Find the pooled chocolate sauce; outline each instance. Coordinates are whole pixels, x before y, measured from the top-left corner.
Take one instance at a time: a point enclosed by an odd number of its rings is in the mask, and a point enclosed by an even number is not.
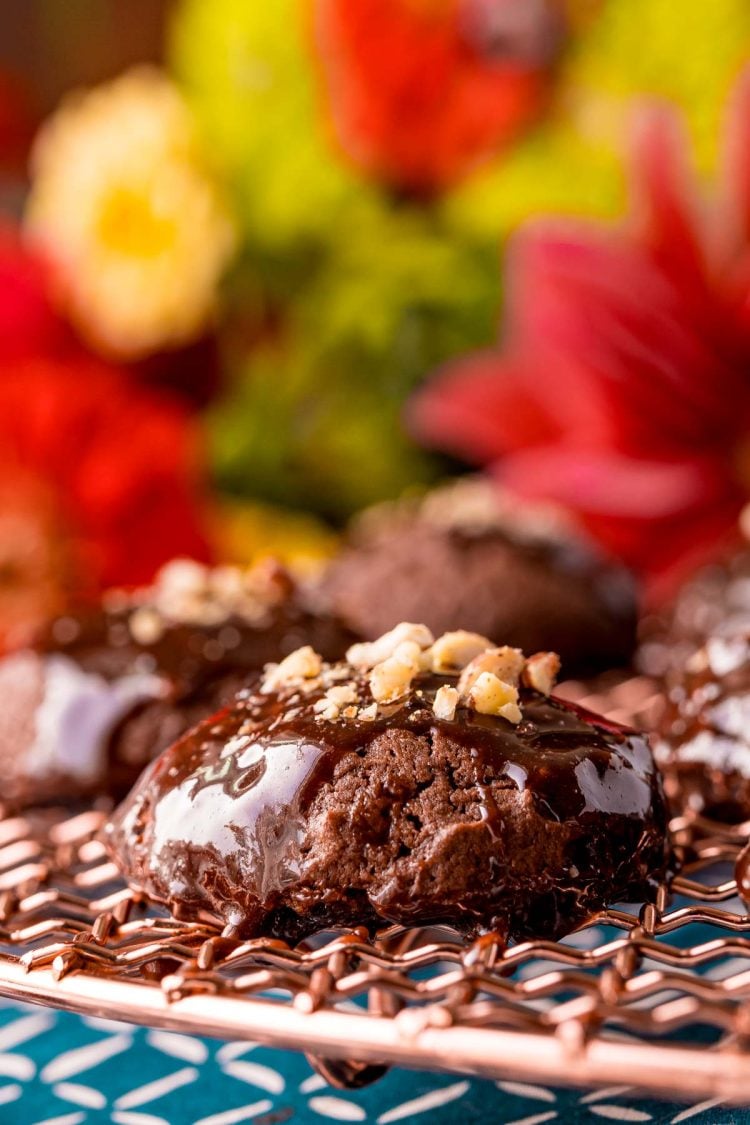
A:
[[[665,809],[650,750],[643,737],[556,700],[525,692],[521,724],[459,708],[453,721],[438,720],[431,709],[437,687],[456,681],[433,675],[420,679],[419,690],[373,719],[321,720],[313,708],[322,691],[292,697],[245,692],[229,708],[200,725],[153,763],[107,829],[110,849],[132,884],[186,914],[206,913],[246,934],[264,932],[293,937],[327,924],[390,921],[448,921],[474,930],[497,925],[512,933],[558,933],[609,898],[643,895],[665,869]]]

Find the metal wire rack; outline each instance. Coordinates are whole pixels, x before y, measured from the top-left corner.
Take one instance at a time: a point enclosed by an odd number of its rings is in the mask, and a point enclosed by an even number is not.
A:
[[[294,948],[273,939],[241,941],[206,924],[177,920],[146,906],[122,884],[96,836],[107,812],[35,810],[0,819],[0,994],[82,1012],[204,1034],[251,1040],[306,1051],[330,1082],[351,1086],[373,1081],[391,1064],[500,1078],[583,1085],[635,1083],[643,1093],[750,1102],[750,915],[737,897],[732,865],[750,833],[750,825],[726,826],[683,817],[672,824],[674,843],[684,861],[680,875],[649,904],[606,909],[561,942],[535,941],[504,947],[491,935],[469,944],[445,929],[386,929],[373,940],[357,930],[328,934]],[[652,691],[646,680],[629,680],[594,698],[578,685],[566,685],[566,694],[621,717],[649,707]]]

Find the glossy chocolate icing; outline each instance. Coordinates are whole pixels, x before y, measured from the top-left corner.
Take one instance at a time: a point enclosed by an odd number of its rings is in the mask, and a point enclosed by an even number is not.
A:
[[[673,602],[660,616],[645,620],[639,662],[644,671],[660,679],[664,703],[655,723],[654,750],[665,779],[665,790],[675,813],[697,813],[719,820],[740,821],[750,817],[750,549],[745,547],[699,570],[680,590]]]
[[[431,709],[437,687],[453,681],[430,674],[406,700],[384,707],[375,719],[322,720],[313,708],[322,691],[299,694],[241,692],[232,706],[198,726],[151,765],[107,829],[110,852],[134,886],[186,916],[208,915],[248,936],[265,932],[293,939],[327,925],[446,921],[472,932],[495,927],[514,935],[563,932],[606,901],[645,896],[666,867],[665,807],[650,751],[644,737],[554,699],[524,689],[521,724],[459,708],[453,721],[438,720]]]
[[[670,605],[660,613],[644,620],[640,628],[642,643],[639,652],[639,663],[644,671],[652,675],[679,678],[687,662],[698,649],[713,637],[728,639],[737,636],[750,636],[750,548],[745,547],[702,568],[683,585]]]
[[[120,798],[131,787],[144,765],[191,726],[227,702],[249,677],[309,640],[330,657],[338,656],[352,637],[338,623],[308,606],[285,571],[276,566],[268,568],[268,602],[257,606],[254,619],[208,602],[206,620],[184,620],[157,615],[156,594],[147,589],[132,596],[109,596],[102,605],[56,619],[40,635],[34,648],[0,660],[0,690],[5,700],[0,721],[0,786],[4,802],[21,805],[71,795],[83,795],[104,790]],[[149,615],[151,633],[144,632],[143,611]]]
[[[675,811],[691,810],[718,819],[740,821],[750,816],[750,642],[747,636],[727,636],[715,635],[695,651],[682,666],[671,670],[666,676],[664,705],[654,740],[655,755],[664,774],[666,792]]]

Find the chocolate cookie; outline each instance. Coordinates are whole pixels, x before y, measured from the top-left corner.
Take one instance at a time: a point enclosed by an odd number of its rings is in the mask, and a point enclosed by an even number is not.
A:
[[[560,935],[609,901],[642,899],[664,873],[667,853],[665,804],[646,738],[549,696],[559,661],[549,652],[526,659],[516,648],[495,648],[483,637],[459,631],[434,640],[425,626],[401,625],[375,642],[352,646],[344,663],[328,665],[309,646],[267,669],[262,681],[180,740],[151,765],[109,823],[106,836],[111,854],[131,884],[185,918],[209,917],[245,936],[269,934],[293,940],[318,929],[341,925],[449,923],[469,933],[494,928],[509,936]]]
[[[277,660],[309,640],[332,658],[340,654],[352,638],[336,621],[313,610],[285,571],[273,563],[245,571],[229,567],[210,569],[182,559],[163,569],[153,587],[130,594],[111,592],[98,609],[55,619],[35,646],[0,660],[0,792],[3,802],[12,806],[104,791],[123,796],[145,764],[191,726],[227,701],[249,674],[259,672],[268,660]]]
[[[701,569],[682,586],[674,600],[665,610],[642,623],[643,642],[639,651],[639,664],[649,675],[662,676],[672,673],[679,675],[686,662],[711,637],[750,636],[750,549],[745,548],[728,555]]]
[[[424,621],[436,634],[463,626],[530,651],[547,647],[559,651],[568,675],[590,672],[629,663],[635,644],[636,604],[633,581],[621,565],[606,559],[562,518],[548,509],[527,507],[503,497],[490,483],[472,480],[436,491],[421,501],[381,506],[357,521],[340,556],[331,564],[322,587],[332,609],[360,636],[374,638],[404,619]]]
[[[673,668],[668,672],[665,684],[665,702],[654,740],[655,755],[664,776],[667,796],[675,812],[690,810],[718,819],[734,822],[750,819],[750,639],[745,634],[736,636],[713,636],[694,652],[680,669]]]

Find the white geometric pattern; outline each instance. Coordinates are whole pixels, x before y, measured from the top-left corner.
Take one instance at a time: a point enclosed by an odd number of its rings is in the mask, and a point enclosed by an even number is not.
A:
[[[515,1081],[488,1082],[392,1075],[365,1091],[333,1091],[296,1055],[265,1051],[249,1041],[219,1042],[161,1030],[144,1030],[120,1023],[18,1006],[0,1001],[0,1125],[222,1125],[303,1125],[308,1122],[360,1122],[370,1125],[470,1123],[490,1120],[507,1125],[542,1125],[551,1121],[654,1123],[665,1125],[750,1122],[750,1116],[718,1111],[716,1099],[678,1108],[628,1100],[630,1087],[622,1086],[585,1092],[564,1091]]]

